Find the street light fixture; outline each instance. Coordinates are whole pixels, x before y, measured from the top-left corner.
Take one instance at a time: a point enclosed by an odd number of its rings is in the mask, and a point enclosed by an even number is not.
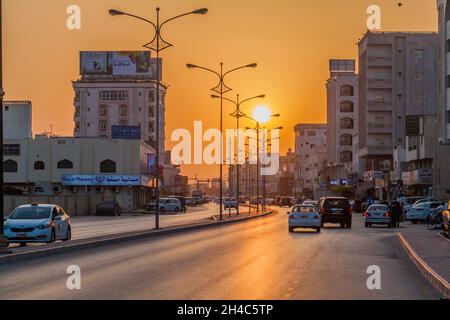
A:
[[[246,68],[256,68],[258,63],[253,63],[245,65],[240,67],[234,68],[228,71],[224,71],[223,67],[224,63],[220,63],[220,71],[215,71],[209,68],[204,67],[189,63],[185,66],[190,69],[198,69],[206,71],[214,74],[218,77],[219,83],[214,88],[210,89],[217,94],[211,97],[220,99],[220,130],[222,138],[220,142],[220,201],[220,213],[219,218],[221,222],[223,219],[223,108],[224,94],[232,90],[230,87],[225,84],[225,80],[228,75],[236,71]]]
[[[160,20],[160,8],[156,7],[156,23],[142,17],[114,9],[109,10],[109,14],[113,16],[120,16],[125,15],[145,22],[151,25],[154,30],[154,35],[151,41],[142,47],[155,51],[157,55],[156,60],[157,67],[156,68],[156,80],[157,84],[156,91],[156,137],[155,178],[156,182],[155,191],[155,229],[160,229],[160,216],[159,199],[160,195],[159,184],[160,150],[160,96],[161,79],[160,52],[174,45],[164,40],[161,32],[165,24],[172,21],[188,15],[195,14],[205,15],[208,11],[208,9],[204,8],[199,9],[173,17],[162,22]]]
[[[223,98],[223,100],[230,102],[235,105],[236,109],[231,115],[232,117],[236,118],[237,142],[237,147],[238,151],[236,165],[236,198],[238,203],[237,208],[237,215],[241,214],[240,213],[239,203],[240,197],[240,180],[239,178],[240,160],[239,142],[240,138],[239,132],[240,126],[240,119],[247,115],[241,111],[241,106],[245,103],[257,99],[263,99],[267,96],[263,94],[248,98],[241,101],[239,93],[237,96],[236,101],[228,98]],[[220,99],[221,97],[214,95],[210,95],[214,99]],[[230,166],[231,169],[231,163]]]

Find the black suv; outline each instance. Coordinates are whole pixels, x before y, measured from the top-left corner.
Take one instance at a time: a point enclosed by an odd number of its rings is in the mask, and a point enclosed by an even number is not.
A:
[[[342,226],[340,227],[350,229],[352,226],[352,209],[349,201],[347,198],[337,197],[326,197],[319,200],[318,206],[322,219],[322,226],[326,223],[338,223]]]

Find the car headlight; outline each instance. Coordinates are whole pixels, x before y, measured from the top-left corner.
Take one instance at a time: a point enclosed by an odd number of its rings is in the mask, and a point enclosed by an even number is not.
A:
[[[49,228],[50,226],[49,222],[48,224],[41,225],[36,228],[40,230],[45,230]]]

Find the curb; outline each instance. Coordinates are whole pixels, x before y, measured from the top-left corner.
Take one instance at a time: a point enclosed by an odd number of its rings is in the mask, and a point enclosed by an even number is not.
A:
[[[399,232],[398,237],[401,243],[405,249],[407,253],[410,258],[429,282],[446,298],[450,298],[450,283],[445,279],[437,273],[417,254],[409,243],[403,235]]]
[[[101,247],[115,244],[119,244],[136,240],[149,239],[155,237],[174,234],[191,231],[220,227],[231,224],[243,222],[265,217],[272,215],[275,211],[271,210],[259,215],[226,221],[216,222],[210,222],[177,227],[169,228],[161,230],[157,230],[139,231],[130,233],[113,235],[97,238],[93,238],[82,240],[77,240],[81,243],[66,244],[68,245],[45,248],[27,252],[16,253],[0,256],[0,266],[11,263],[18,262],[61,254],[68,253]]]

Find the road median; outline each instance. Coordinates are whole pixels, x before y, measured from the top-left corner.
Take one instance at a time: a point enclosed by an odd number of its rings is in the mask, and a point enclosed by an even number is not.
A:
[[[160,236],[169,235],[185,232],[219,227],[236,223],[244,222],[269,216],[276,212],[272,210],[256,215],[236,216],[230,219],[220,221],[216,221],[212,219],[209,221],[165,228],[160,230],[148,230],[109,235],[99,237],[76,240],[68,242],[59,242],[44,246],[40,246],[30,247],[28,251],[16,252],[5,255],[0,255],[0,265],[12,263],[56,255],[90,249],[105,246],[124,243],[132,241],[147,239]]]

